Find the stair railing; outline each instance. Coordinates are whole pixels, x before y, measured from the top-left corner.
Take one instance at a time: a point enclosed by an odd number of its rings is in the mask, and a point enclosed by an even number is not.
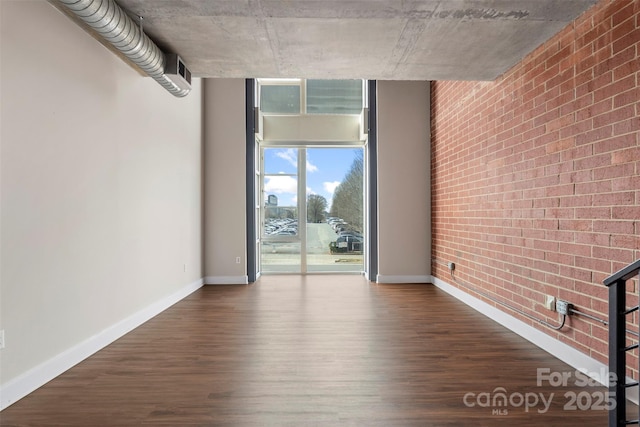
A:
[[[615,398],[616,406],[609,411],[609,427],[615,427],[640,424],[640,413],[632,420],[627,419],[626,408],[626,390],[640,385],[638,381],[626,382],[627,364],[627,353],[639,348],[637,342],[627,345],[627,331],[630,323],[629,319],[630,315],[639,310],[637,295],[633,306],[627,308],[627,281],[640,274],[640,259],[633,263],[608,277],[603,282],[609,289],[609,366],[610,378],[615,379],[609,383],[609,390]],[[636,371],[640,371],[640,366],[634,366]]]

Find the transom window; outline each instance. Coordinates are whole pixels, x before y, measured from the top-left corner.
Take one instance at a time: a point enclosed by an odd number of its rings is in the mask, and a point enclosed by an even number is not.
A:
[[[364,106],[364,80],[334,80],[290,79],[259,79],[259,101],[260,109],[263,114],[322,114],[345,115],[358,115],[362,113]]]

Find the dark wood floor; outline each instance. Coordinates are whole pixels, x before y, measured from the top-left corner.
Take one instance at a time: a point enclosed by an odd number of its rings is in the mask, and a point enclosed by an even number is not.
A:
[[[359,276],[267,276],[250,286],[210,286],[202,289],[0,413],[1,425],[129,426],[134,425],[181,426],[553,426],[605,426],[607,414],[602,410],[567,410],[564,405],[571,403],[565,393],[603,393],[606,389],[577,387],[572,376],[567,387],[536,386],[537,368],[573,373],[573,369],[431,285],[382,285],[369,283]],[[533,403],[534,394],[552,402],[547,412],[542,402],[526,411],[518,396],[527,397]],[[505,406],[492,405],[500,386],[512,401]]]

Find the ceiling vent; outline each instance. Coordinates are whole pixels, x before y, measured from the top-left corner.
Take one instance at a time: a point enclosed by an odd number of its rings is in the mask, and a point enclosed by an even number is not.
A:
[[[165,54],[165,68],[164,73],[171,81],[183,90],[191,90],[191,73],[182,60],[177,54]]]

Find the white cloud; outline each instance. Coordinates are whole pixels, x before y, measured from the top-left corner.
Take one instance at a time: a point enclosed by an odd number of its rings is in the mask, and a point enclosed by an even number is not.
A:
[[[337,181],[332,181],[334,182],[324,182],[323,184],[324,190],[331,194],[333,194],[334,193],[336,188],[340,185],[341,182]]]
[[[292,166],[297,167],[297,151],[293,149],[289,148],[289,149],[277,151],[276,156],[285,160],[291,164]]]
[[[318,171],[318,167],[310,163],[309,160],[307,160],[306,165],[306,171],[311,173],[316,172]]]
[[[265,178],[264,189],[265,193],[286,194],[297,194],[297,180],[290,176],[267,176]]]
[[[297,168],[298,163],[297,162],[297,150],[290,148],[289,149],[277,151],[275,154],[278,157],[285,160],[293,166]],[[318,167],[313,164],[307,159],[306,164],[306,168],[307,172],[312,173],[318,171]]]

